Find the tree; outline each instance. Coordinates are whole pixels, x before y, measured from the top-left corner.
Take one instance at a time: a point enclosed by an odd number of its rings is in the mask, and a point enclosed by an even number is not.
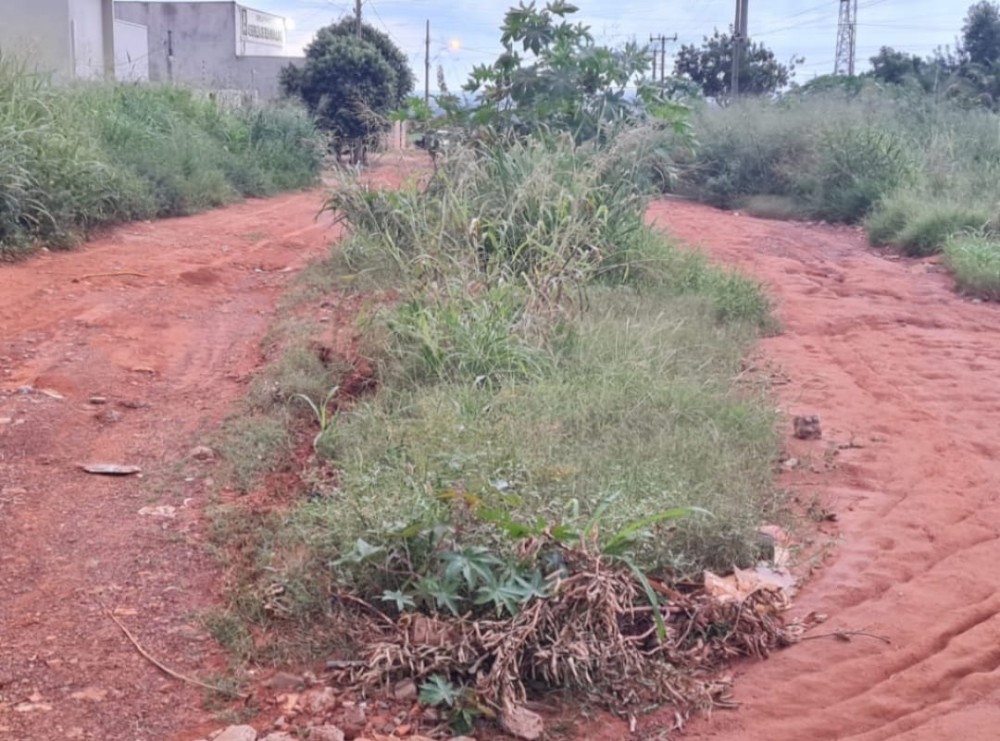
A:
[[[734,41],[731,34],[721,33],[716,29],[712,37],[705,37],[701,46],[689,45],[682,46],[675,60],[674,74],[691,80],[698,84],[706,97],[721,100],[729,96],[732,86],[732,66],[734,50]],[[759,43],[746,41],[739,77],[740,92],[753,95],[761,95],[773,93],[786,86],[794,75],[795,65],[802,63],[802,59],[793,59],[789,66],[779,63],[770,49]]]
[[[960,51],[963,61],[981,67],[996,64],[1000,59],[1000,7],[997,3],[982,0],[969,8],[962,31],[962,40]]]
[[[479,105],[472,113],[473,123],[486,123],[501,130],[521,134],[554,130],[571,132],[577,141],[603,139],[620,124],[649,116],[677,123],[683,118],[682,107],[672,103],[644,77],[650,66],[650,55],[633,42],[616,49],[596,45],[587,26],[566,20],[580,9],[564,0],[554,0],[539,8],[532,2],[512,8],[505,15],[501,39],[504,51],[493,64],[476,66],[463,90],[476,96]],[[636,84],[636,95],[630,94],[629,87]]]
[[[365,24],[358,39],[356,21],[346,17],[339,22],[321,29],[306,49],[304,64],[300,67],[292,64],[282,69],[281,84],[286,94],[301,98],[321,127],[331,133],[338,156],[345,146],[350,146],[355,163],[363,161],[366,145],[375,136],[391,128],[391,113],[401,108],[414,85],[414,77],[407,64],[406,58],[387,35]]]
[[[921,57],[896,50],[890,47],[883,46],[877,55],[870,58],[871,63],[873,68],[871,74],[876,80],[888,84],[902,85],[908,81],[921,79],[925,66],[925,62]]]

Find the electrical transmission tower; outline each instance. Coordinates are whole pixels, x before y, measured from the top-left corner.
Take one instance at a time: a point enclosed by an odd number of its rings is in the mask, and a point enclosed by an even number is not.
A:
[[[835,75],[845,75],[854,76],[855,72],[857,21],[858,0],[839,0],[840,7],[837,44],[834,72]]]

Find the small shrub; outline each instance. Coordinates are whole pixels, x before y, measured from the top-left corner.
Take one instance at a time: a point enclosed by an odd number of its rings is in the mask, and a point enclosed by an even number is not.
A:
[[[900,236],[909,223],[922,209],[922,197],[907,191],[895,193],[883,198],[866,218],[865,225],[869,240],[873,245],[880,246],[897,243]]]
[[[950,237],[946,243],[944,251],[946,262],[954,274],[959,290],[969,295],[995,301],[1000,300],[1000,242],[996,238],[980,235],[959,235]]]
[[[896,133],[870,124],[834,128],[825,132],[818,141],[815,193],[810,197],[813,202],[812,211],[818,217],[837,222],[853,223],[862,219],[879,199],[899,186],[909,174],[910,164],[904,144]]]
[[[925,256],[941,252],[949,238],[963,232],[981,230],[990,219],[990,214],[973,206],[949,203],[928,203],[922,212],[913,216],[897,237],[897,242],[905,254],[912,256]]]

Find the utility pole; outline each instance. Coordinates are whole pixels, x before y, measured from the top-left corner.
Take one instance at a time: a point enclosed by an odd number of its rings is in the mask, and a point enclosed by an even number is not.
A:
[[[666,74],[666,63],[665,58],[667,41],[675,42],[679,39],[677,33],[670,38],[662,34],[657,36],[650,35],[650,42],[653,46],[653,66],[652,75],[654,83],[657,78],[657,52],[655,44],[660,43],[660,48],[659,52],[660,58],[660,82],[664,83]]]
[[[736,14],[734,23],[732,73],[731,86],[731,96],[734,100],[740,96],[740,80],[744,51],[748,35],[748,0],[736,0]]]
[[[857,20],[858,0],[840,0],[837,46],[835,62],[834,74],[854,76],[855,71]]]
[[[362,38],[362,0],[355,0],[356,31],[357,38]]]
[[[430,93],[430,37],[430,22],[428,18],[426,22],[425,53],[425,103],[429,105]]]

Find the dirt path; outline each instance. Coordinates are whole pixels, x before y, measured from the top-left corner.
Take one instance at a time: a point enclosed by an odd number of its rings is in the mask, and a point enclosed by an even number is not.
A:
[[[277,298],[299,268],[325,252],[336,235],[329,216],[317,217],[323,194],[315,191],[244,203],[193,217],[121,226],[75,252],[42,255],[20,264],[0,266],[0,739],[30,740],[161,741],[179,737],[180,728],[216,727],[203,691],[167,678],[137,653],[103,608],[113,610],[147,649],[178,671],[203,676],[226,668],[226,658],[199,626],[198,614],[213,606],[219,595],[218,572],[205,547],[205,527],[199,516],[213,485],[213,462],[193,459],[190,450],[231,410],[260,359],[259,341],[273,318]],[[120,463],[141,466],[140,477],[115,478],[85,475],[77,463]],[[399,180],[399,163],[389,162],[372,171],[374,181],[389,184]],[[140,515],[140,510],[165,506],[173,516]]]
[[[806,503],[813,498],[838,516],[839,540],[825,567],[797,599],[797,612],[813,610],[830,616],[814,633],[855,629],[889,637],[891,646],[870,638],[812,640],[738,671],[735,698],[745,706],[694,726],[691,736],[748,741],[919,739],[996,739],[1000,725],[1000,476],[1000,307],[972,302],[954,295],[949,277],[931,261],[894,261],[874,253],[856,230],[756,220],[685,202],[657,203],[650,217],[685,241],[767,282],[777,299],[785,333],[763,342],[762,354],[788,374],[791,382],[776,389],[788,413],[815,413],[821,416],[825,440],[792,445],[792,453],[805,463],[822,463],[830,444],[854,442],[864,446],[840,451],[833,472],[811,473],[807,466],[784,477]]]

